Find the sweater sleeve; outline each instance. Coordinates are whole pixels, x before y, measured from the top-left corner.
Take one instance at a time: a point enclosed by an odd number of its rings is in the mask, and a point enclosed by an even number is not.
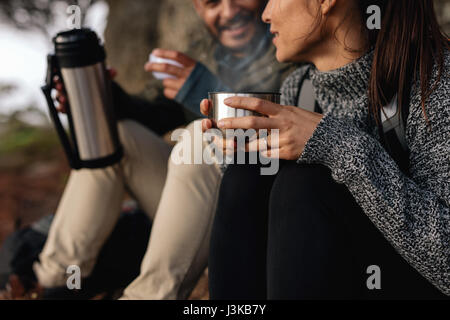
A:
[[[427,114],[432,125],[432,131],[428,130],[423,114],[418,93],[411,101],[410,114],[407,125],[407,141],[411,151],[410,162],[410,177],[403,174],[378,140],[348,120],[329,113],[323,118],[305,147],[304,151],[298,161],[302,163],[320,163],[329,167],[336,182],[345,184],[365,213],[400,254],[418,271],[445,294],[450,295],[450,208],[450,86],[447,80],[443,80],[428,101]]]

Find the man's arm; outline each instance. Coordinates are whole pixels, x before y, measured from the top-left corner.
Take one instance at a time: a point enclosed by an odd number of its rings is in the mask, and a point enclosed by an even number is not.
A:
[[[190,75],[174,99],[196,115],[203,117],[200,111],[200,103],[203,99],[208,98],[208,92],[229,91],[231,90],[226,86],[213,74],[202,64],[198,62]]]
[[[176,101],[165,98],[162,94],[157,95],[154,99],[150,100],[140,96],[134,95],[130,95],[123,90],[117,83],[113,81],[112,84],[113,99],[115,112],[118,119],[131,119],[140,123],[160,135],[161,135],[169,131],[186,123],[186,118],[183,110],[183,106],[176,102]]]
[[[178,62],[182,67],[164,63],[146,63],[145,70],[149,72],[161,72],[171,76],[171,78],[164,79],[162,82],[164,96],[169,99],[173,99],[183,106],[198,117],[202,116],[199,109],[199,105],[202,99],[207,97],[208,92],[215,91],[225,91],[230,89],[221,83],[219,79],[212,73],[201,63],[180,52],[170,50],[156,49],[151,53],[158,57],[172,60]]]

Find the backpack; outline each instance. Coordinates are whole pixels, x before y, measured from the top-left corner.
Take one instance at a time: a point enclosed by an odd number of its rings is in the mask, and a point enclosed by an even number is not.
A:
[[[398,97],[396,94],[391,102],[380,110],[379,117],[381,124],[378,128],[379,133],[382,138],[381,142],[384,147],[397,164],[402,172],[407,175],[409,166],[409,155],[410,151],[406,142],[406,122],[410,108],[403,108],[402,112],[399,112],[398,103]],[[305,77],[303,77],[302,82],[297,93],[297,106],[308,111],[319,113],[323,113],[315,98],[315,96],[312,81],[310,80],[307,72]],[[409,100],[405,105],[409,105]]]
[[[44,289],[44,299],[76,299],[90,299],[99,294],[106,294],[107,299],[113,297],[115,293],[124,288],[139,275],[141,262],[146,251],[151,228],[151,222],[145,213],[138,209],[132,209],[121,214],[114,229],[100,251],[98,255],[94,269],[88,277],[82,279],[82,290],[70,290],[65,286]],[[18,230],[7,237],[0,249],[0,290],[4,290],[8,282],[10,275],[14,274],[18,276],[27,290],[33,287],[36,279],[32,266],[37,261],[46,241],[54,215],[49,215],[41,219],[29,227]]]

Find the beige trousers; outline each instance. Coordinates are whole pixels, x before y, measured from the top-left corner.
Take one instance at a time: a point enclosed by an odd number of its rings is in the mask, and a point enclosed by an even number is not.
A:
[[[34,264],[34,269],[40,283],[45,287],[65,285],[67,277],[66,270],[69,265],[79,265],[83,277],[89,276],[94,266],[99,252],[117,222],[125,189],[133,195],[141,206],[154,220],[149,244],[141,268],[141,273],[124,292],[123,299],[185,299],[189,294],[206,266],[209,248],[209,240],[221,176],[220,168],[213,164],[176,164],[170,156],[170,147],[161,138],[136,122],[128,120],[119,122],[119,135],[126,155],[118,165],[104,169],[72,171],[49,233],[48,239],[40,256],[40,262]],[[196,144],[202,146],[200,125],[198,121],[188,125],[189,136],[198,140]],[[191,138],[192,145],[196,142]]]

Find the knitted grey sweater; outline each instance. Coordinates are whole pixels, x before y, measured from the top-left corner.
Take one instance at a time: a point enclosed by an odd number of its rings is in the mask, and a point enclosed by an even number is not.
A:
[[[446,50],[444,71],[439,84],[427,102],[426,111],[431,123],[432,131],[428,129],[423,114],[420,99],[420,91],[417,83],[411,90],[410,110],[406,130],[406,140],[410,150],[410,176],[405,176],[380,143],[380,137],[373,118],[369,116],[367,91],[373,53],[368,53],[356,61],[337,70],[329,72],[320,72],[312,66],[302,67],[291,74],[282,87],[282,104],[297,106],[296,95],[301,80],[308,71],[312,80],[317,100],[324,113],[324,117],[308,142],[298,162],[303,163],[319,163],[329,167],[336,182],[345,184],[364,212],[400,254],[417,270],[446,295],[450,295],[450,116],[450,52]],[[434,82],[438,70],[434,70]]]

